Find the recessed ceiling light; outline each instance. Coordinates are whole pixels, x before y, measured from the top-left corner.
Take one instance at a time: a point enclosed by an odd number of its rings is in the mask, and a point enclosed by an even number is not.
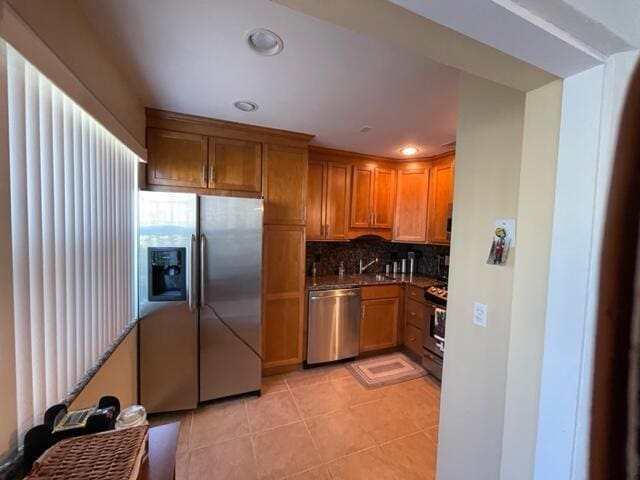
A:
[[[246,36],[247,43],[252,50],[260,55],[271,56],[279,54],[282,50],[284,46],[282,39],[275,33],[269,30],[262,28],[258,28],[249,32]]]
[[[408,146],[401,149],[401,153],[406,156],[408,156],[415,155],[419,150],[415,147]]]
[[[360,130],[361,133],[367,133],[371,131],[372,129],[372,127],[364,125]]]
[[[238,109],[244,112],[253,112],[259,109],[258,105],[254,102],[247,100],[240,100],[235,102],[234,101],[234,106]]]

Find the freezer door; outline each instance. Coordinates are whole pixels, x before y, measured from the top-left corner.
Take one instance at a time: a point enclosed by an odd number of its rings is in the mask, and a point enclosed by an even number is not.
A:
[[[200,252],[201,256],[200,301],[200,401],[260,390],[261,384],[261,284],[263,203],[261,199],[203,196],[200,199]]]
[[[139,193],[139,241],[138,256],[139,278],[139,342],[140,398],[143,405],[149,413],[192,409],[198,405],[198,361],[197,254],[197,204],[195,195],[144,191]]]

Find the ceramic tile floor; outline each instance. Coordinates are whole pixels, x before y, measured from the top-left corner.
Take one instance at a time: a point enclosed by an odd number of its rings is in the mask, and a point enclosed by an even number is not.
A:
[[[342,365],[332,367],[302,371],[265,378],[261,398],[249,396],[226,401],[213,402],[185,414],[154,417],[152,424],[178,419],[182,421],[177,457],[176,480],[279,479],[303,480],[346,479],[431,480],[435,478],[440,393],[438,385],[427,377],[373,390],[365,390]]]

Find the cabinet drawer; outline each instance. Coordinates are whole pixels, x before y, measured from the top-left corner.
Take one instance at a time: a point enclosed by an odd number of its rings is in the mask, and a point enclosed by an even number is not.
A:
[[[400,295],[400,286],[396,285],[381,285],[379,286],[371,286],[361,287],[361,299],[364,300],[374,299],[393,298],[398,298]]]
[[[407,324],[405,328],[404,337],[404,345],[411,351],[417,355],[422,356],[423,352],[423,331],[417,328],[411,324]]]
[[[407,298],[421,303],[423,304],[425,303],[424,296],[424,289],[412,285],[408,285],[407,288]]]
[[[425,329],[425,308],[423,304],[410,299],[406,302],[406,311],[405,315],[407,324],[411,324],[417,328],[421,329]]]

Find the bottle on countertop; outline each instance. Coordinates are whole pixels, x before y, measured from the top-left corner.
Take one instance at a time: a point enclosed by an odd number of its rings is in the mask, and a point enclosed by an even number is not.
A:
[[[401,273],[403,274],[407,273],[407,260],[403,258],[401,261]]]
[[[413,252],[408,252],[407,257],[408,255],[409,265],[409,272],[410,274],[414,274],[415,272],[415,253]]]
[[[339,279],[343,279],[344,277],[345,272],[344,261],[341,261],[339,265],[338,272]]]
[[[314,281],[317,275],[317,267],[320,261],[320,255],[316,254],[315,254],[313,260],[311,268],[311,274],[314,279]]]

